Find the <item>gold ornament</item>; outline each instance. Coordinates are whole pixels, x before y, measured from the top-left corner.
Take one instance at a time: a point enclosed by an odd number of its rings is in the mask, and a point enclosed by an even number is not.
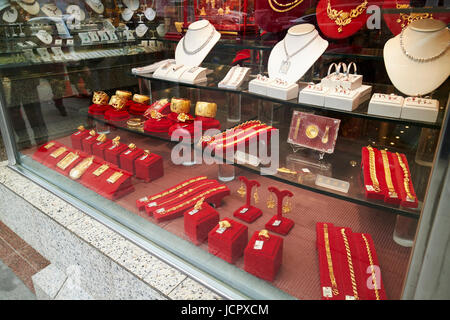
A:
[[[341,10],[332,9],[331,5],[330,0],[328,0],[327,10],[327,14],[330,19],[333,20],[338,27],[338,32],[342,32],[342,28],[347,25],[350,24],[353,18],[356,18],[363,13],[366,9],[368,4],[367,0],[366,0],[355,8],[350,10],[349,12]]]
[[[259,201],[258,188],[256,188],[254,193],[253,195],[255,204],[257,204]]]
[[[267,201],[267,206],[270,210],[271,209],[275,208],[275,200],[273,196],[273,194],[274,193],[270,192],[270,195]]]
[[[286,202],[282,207],[282,213],[285,214],[291,212],[292,208],[289,198],[285,200],[287,201]]]
[[[246,187],[245,187],[243,182],[242,181],[240,187],[237,191],[238,194],[243,198],[246,194]]]

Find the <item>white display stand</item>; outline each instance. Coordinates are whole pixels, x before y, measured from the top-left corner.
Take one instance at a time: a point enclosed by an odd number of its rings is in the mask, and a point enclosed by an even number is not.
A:
[[[352,111],[356,109],[360,104],[370,99],[370,95],[372,87],[368,85],[363,85],[356,90],[336,89],[330,89],[325,96],[324,106],[327,108],[331,108],[336,109],[347,111]]]
[[[301,24],[291,27],[288,31],[284,39],[275,45],[270,54],[268,62],[268,72],[269,78],[285,80],[290,83],[295,83],[307,72],[317,59],[321,56],[328,46],[328,41],[321,38],[318,32],[312,24]],[[292,54],[301,49],[299,52],[289,58],[290,65],[286,73],[281,72],[283,63],[286,59],[285,45],[288,53]]]
[[[218,87],[222,88],[226,88],[235,90],[239,88],[242,84],[248,77],[250,73],[250,68],[245,67],[241,67],[237,65],[231,68],[226,75],[223,80],[218,83]]]
[[[435,122],[437,119],[439,108],[439,104],[438,100],[432,99],[412,97],[405,98],[400,117],[404,119],[423,121],[430,122]]]
[[[329,88],[325,88],[322,84],[307,83],[301,82],[299,85],[299,103],[303,103],[308,104],[319,106],[325,106],[325,96],[329,90]]]
[[[207,81],[207,68],[199,67],[189,67],[186,71],[182,73],[178,80],[178,81],[183,83],[194,84],[203,83]]]
[[[394,94],[388,95],[389,94],[374,93],[370,101],[368,109],[368,114],[372,114],[382,116],[400,118],[402,107],[404,102],[404,98],[400,96]]]
[[[200,20],[190,24],[184,37],[179,42],[175,51],[175,57],[176,63],[191,67],[200,66],[203,61],[222,36],[208,20]]]
[[[135,74],[143,74],[152,73],[156,71],[159,68],[164,65],[169,64],[175,63],[175,60],[173,59],[167,59],[152,64],[147,66],[142,67],[132,68],[132,73]]]
[[[291,100],[297,98],[299,91],[299,85],[296,83],[289,83],[287,82],[281,83],[276,80],[272,82],[272,83],[267,89],[267,96],[283,100]]]
[[[251,80],[249,83],[249,90],[250,92],[262,95],[267,95],[267,91],[272,82],[276,81],[274,80],[264,76],[258,75],[256,79]]]
[[[400,91],[406,95],[411,96],[425,95],[438,88],[450,76],[450,50],[446,50],[450,42],[450,33],[444,22],[436,19],[423,19],[412,22],[397,36],[387,41],[384,47],[384,56],[385,66],[389,77],[394,86]],[[406,55],[402,49],[401,38],[403,38],[403,47],[411,57],[422,59],[427,59],[438,55],[444,51],[444,54],[430,61],[418,61]]]

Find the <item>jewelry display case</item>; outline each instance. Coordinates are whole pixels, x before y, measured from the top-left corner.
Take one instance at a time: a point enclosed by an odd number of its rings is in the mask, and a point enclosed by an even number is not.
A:
[[[381,300],[407,298],[408,275],[417,242],[428,237],[418,233],[423,218],[433,216],[428,206],[439,198],[430,198],[430,185],[441,185],[444,176],[436,178],[437,159],[447,152],[443,140],[447,139],[450,61],[448,20],[450,12],[446,7],[412,7],[403,0],[394,7],[390,1],[276,1],[150,0],[45,2],[36,1],[30,4],[19,1],[0,5],[1,120],[2,136],[10,147],[10,166],[30,173],[80,200],[120,229],[130,230],[182,263],[197,268],[210,288],[227,286],[236,298],[267,299]],[[405,21],[397,31],[389,14]],[[368,11],[369,6],[378,6],[379,11]],[[374,28],[370,19],[379,19]]]

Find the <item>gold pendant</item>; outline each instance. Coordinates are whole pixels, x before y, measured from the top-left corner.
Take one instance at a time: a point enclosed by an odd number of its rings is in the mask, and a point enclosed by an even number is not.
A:
[[[240,187],[237,191],[238,194],[242,197],[244,197],[246,194],[246,189],[243,183],[241,181],[241,185]]]
[[[291,204],[289,199],[287,199],[285,204],[283,205],[282,209],[282,213],[285,214],[291,212],[292,209]]]
[[[272,192],[271,192],[269,197],[267,201],[267,206],[269,209],[273,209],[275,206],[275,202]]]
[[[257,187],[253,195],[255,204],[257,204],[259,201],[259,197],[257,189],[258,191]]]

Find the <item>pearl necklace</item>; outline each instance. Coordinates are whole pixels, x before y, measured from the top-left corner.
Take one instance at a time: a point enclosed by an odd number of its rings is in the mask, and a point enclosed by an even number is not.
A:
[[[400,46],[405,56],[414,61],[417,62],[421,63],[428,62],[435,60],[439,58],[446,53],[447,50],[449,46],[449,44],[439,53],[435,55],[428,58],[415,57],[408,52],[405,47],[403,38],[404,36],[404,32],[405,28],[401,31],[399,39],[400,41]]]

